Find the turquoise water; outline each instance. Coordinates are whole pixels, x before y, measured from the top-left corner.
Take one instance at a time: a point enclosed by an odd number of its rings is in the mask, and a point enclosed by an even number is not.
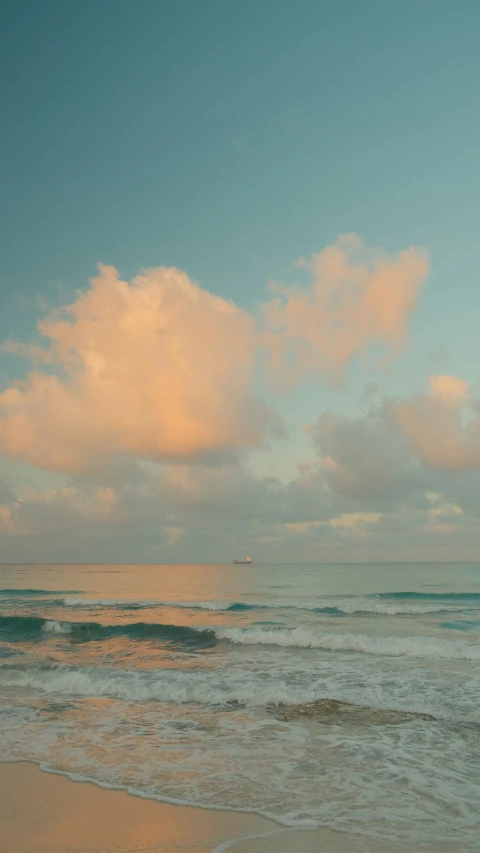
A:
[[[256,811],[287,825],[324,825],[417,845],[450,842],[465,851],[479,850],[480,816],[480,564],[270,565],[236,566],[0,566],[0,752],[3,760],[30,759],[57,770],[161,799],[204,806]]]

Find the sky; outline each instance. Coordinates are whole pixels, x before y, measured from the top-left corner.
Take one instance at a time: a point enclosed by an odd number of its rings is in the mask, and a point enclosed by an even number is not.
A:
[[[4,562],[225,562],[249,554],[257,562],[477,560],[480,535],[480,283],[479,279],[480,5],[470,0],[403,0],[402,4],[373,0],[241,0],[112,0],[63,2],[20,0],[3,6],[0,40],[0,183],[0,559]]]

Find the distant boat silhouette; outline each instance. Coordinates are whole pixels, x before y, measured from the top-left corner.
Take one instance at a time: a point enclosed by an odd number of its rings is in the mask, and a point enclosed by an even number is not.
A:
[[[253,562],[252,561],[251,557],[248,556],[244,559],[234,559],[233,562],[235,564],[250,564]]]

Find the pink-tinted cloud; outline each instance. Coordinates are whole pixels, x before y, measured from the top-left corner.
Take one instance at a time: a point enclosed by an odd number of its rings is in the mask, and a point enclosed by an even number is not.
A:
[[[452,376],[439,375],[431,377],[429,383],[429,392],[395,405],[394,409],[400,429],[410,444],[413,451],[431,468],[452,471],[466,470],[480,466],[480,418],[469,411],[471,396],[468,384],[465,380]]]
[[[254,319],[235,305],[196,286],[186,274],[176,269],[158,268],[144,272],[129,283],[121,280],[114,268],[100,265],[99,274],[71,305],[48,316],[39,325],[39,330],[49,343],[45,348],[16,347],[22,354],[50,364],[48,371],[34,370],[26,380],[0,394],[0,446],[6,454],[22,457],[35,466],[66,472],[80,471],[108,456],[120,453],[153,459],[179,457],[190,458],[198,454],[260,444],[270,416],[267,408],[254,399],[251,388],[255,351]],[[10,352],[16,350],[15,344],[9,343]]]
[[[34,368],[25,381],[16,383],[0,394],[0,451],[38,467],[69,473],[96,470],[109,458],[119,456],[178,462],[261,445],[268,429],[276,423],[270,408],[258,400],[253,392],[255,363],[260,349],[267,352],[268,369],[288,387],[310,373],[338,380],[353,357],[366,355],[370,345],[382,343],[392,352],[401,345],[428,266],[424,252],[411,248],[392,258],[365,248],[358,237],[350,234],[302,264],[312,276],[311,288],[276,288],[278,294],[261,308],[262,330],[256,328],[253,315],[195,285],[183,271],[161,267],[147,271],[128,282],[122,281],[114,267],[102,266],[86,291],[80,292],[72,304],[53,312],[38,324],[46,343],[43,347],[9,340],[2,345],[9,353],[30,358]]]
[[[269,358],[270,368],[279,385],[290,387],[309,374],[319,374],[338,383],[352,359],[357,356],[366,357],[372,344],[381,344],[386,352],[397,351],[405,342],[410,316],[417,303],[421,287],[428,273],[428,261],[425,251],[412,247],[391,258],[377,250],[368,250],[356,234],[340,237],[336,244],[297,264],[308,272],[312,280],[310,287],[272,285],[271,289],[278,295],[262,306],[265,325],[264,344]]]

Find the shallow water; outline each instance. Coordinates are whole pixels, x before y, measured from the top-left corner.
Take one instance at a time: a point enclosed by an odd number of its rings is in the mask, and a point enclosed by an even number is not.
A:
[[[212,807],[253,810],[289,825],[325,825],[413,844],[454,842],[465,850],[478,850],[480,812],[480,564],[374,565],[130,566],[0,566],[0,742],[2,759],[30,758],[54,768],[164,799]]]

